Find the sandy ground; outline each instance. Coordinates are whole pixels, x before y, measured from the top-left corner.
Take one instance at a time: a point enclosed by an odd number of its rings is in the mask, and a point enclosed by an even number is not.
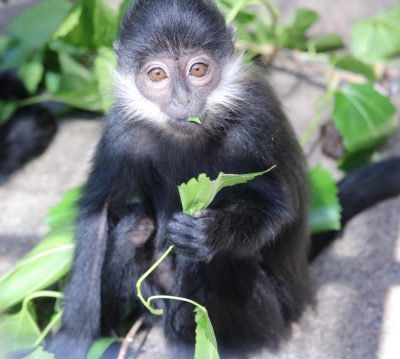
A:
[[[261,353],[258,358],[297,359],[396,359],[400,357],[400,232],[399,225],[400,197],[380,204],[353,219],[347,226],[343,236],[310,267],[315,287],[317,304],[306,312],[299,323],[294,326],[292,338],[282,347],[279,353]],[[29,164],[8,183],[0,188],[0,274],[10,268],[15,261],[31,249],[47,231],[44,219],[48,208],[57,202],[66,190],[83,182],[88,169],[88,163],[101,130],[101,120],[72,119],[62,122],[58,135],[45,155]],[[348,41],[348,25],[364,17],[372,15],[388,5],[399,3],[395,0],[376,1],[368,0],[349,1],[303,0],[295,1],[283,0],[276,2],[281,9],[284,18],[289,18],[294,8],[301,6],[316,9],[323,20],[314,31],[321,34],[330,31],[341,32]],[[301,134],[314,111],[315,102],[321,94],[320,90],[286,74],[276,72],[271,75],[271,79],[297,132]],[[160,328],[155,328],[147,335],[140,358],[156,358],[164,353]],[[0,3],[0,28],[30,0],[18,0],[7,6]],[[388,154],[400,155],[400,135],[397,135],[385,149]],[[330,164],[315,153],[310,160],[311,164],[322,162]]]

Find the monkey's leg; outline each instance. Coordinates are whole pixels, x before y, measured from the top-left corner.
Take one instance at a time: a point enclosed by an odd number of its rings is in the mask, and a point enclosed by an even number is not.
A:
[[[135,208],[133,212],[121,220],[111,234],[111,240],[108,248],[102,275],[102,327],[103,335],[110,335],[110,332],[118,332],[121,323],[128,305],[135,302],[136,294],[135,285],[140,276],[150,267],[154,251],[153,248],[153,243],[155,228],[154,221],[139,208]],[[151,280],[149,279],[143,283],[143,293],[145,297],[150,296],[154,292]]]

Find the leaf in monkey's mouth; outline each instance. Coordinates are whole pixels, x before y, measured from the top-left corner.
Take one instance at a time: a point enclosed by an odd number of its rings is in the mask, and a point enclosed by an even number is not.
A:
[[[194,123],[201,124],[201,121],[200,116],[196,116],[192,115],[188,117],[188,121]]]

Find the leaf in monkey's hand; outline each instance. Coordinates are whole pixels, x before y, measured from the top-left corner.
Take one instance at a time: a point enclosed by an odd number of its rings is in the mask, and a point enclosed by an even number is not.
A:
[[[195,311],[196,333],[195,355],[195,359],[219,359],[216,337],[209,317],[206,308],[202,309],[196,306]]]
[[[197,211],[207,208],[211,203],[220,190],[226,187],[245,183],[272,170],[275,166],[274,166],[265,171],[238,175],[239,174],[226,174],[221,172],[216,180],[212,180],[205,174],[200,174],[198,178],[192,178],[186,183],[182,184],[178,187],[183,209],[183,212],[192,215]]]
[[[201,121],[200,116],[189,116],[188,121],[194,123],[201,124]]]

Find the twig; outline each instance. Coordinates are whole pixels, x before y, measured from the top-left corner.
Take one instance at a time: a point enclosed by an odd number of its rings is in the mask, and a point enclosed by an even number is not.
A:
[[[125,358],[128,351],[130,345],[133,341],[133,339],[142,325],[144,320],[143,318],[139,318],[134,324],[124,339],[121,345],[121,347],[117,359],[123,359]]]

